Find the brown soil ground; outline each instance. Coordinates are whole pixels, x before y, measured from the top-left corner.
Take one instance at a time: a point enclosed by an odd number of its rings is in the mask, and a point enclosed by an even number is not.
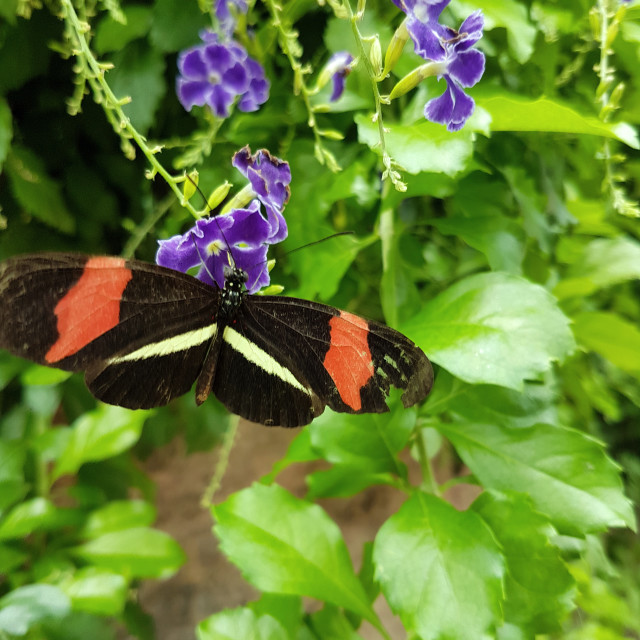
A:
[[[157,453],[146,463],[146,470],[157,485],[158,528],[170,533],[182,546],[188,556],[188,561],[174,577],[165,581],[148,581],[142,585],[139,595],[140,604],[154,618],[158,640],[191,640],[195,638],[194,630],[198,622],[218,611],[243,605],[259,596],[218,550],[216,540],[211,531],[212,521],[209,512],[200,506],[201,497],[214,472],[218,452],[184,455],[182,441],[177,440]],[[241,421],[225,477],[214,501],[219,502],[231,493],[246,487],[272,469],[272,465],[283,456],[298,431],[276,428],[270,429]],[[321,505],[339,525],[351,554],[354,565],[358,571],[363,543],[373,539],[381,524],[400,507],[404,499],[403,494],[389,487],[373,487],[349,499],[322,500]],[[278,482],[300,498],[306,493],[305,476],[314,466],[298,464],[284,471],[278,478]],[[400,620],[392,614],[383,599],[378,598],[376,609],[394,640],[406,638]],[[466,485],[459,485],[445,496],[458,508],[466,508],[478,492]],[[364,626],[358,631],[365,640],[381,637],[373,628]],[[440,482],[451,474],[441,468],[438,474]],[[407,458],[412,473],[418,481],[417,467]]]

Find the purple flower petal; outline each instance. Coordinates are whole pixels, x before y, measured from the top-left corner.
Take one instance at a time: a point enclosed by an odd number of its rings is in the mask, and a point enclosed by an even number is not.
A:
[[[473,111],[475,104],[472,98],[465,94],[463,90],[457,86],[449,77],[445,76],[448,85],[446,91],[439,97],[428,102],[425,106],[424,115],[430,121],[442,124],[446,124],[449,131],[457,131],[461,129]]]
[[[220,42],[217,35],[206,31],[200,34],[203,44],[191,48],[181,53],[178,59],[179,77],[176,83],[176,90],[179,100],[188,111],[195,105],[202,106],[206,103],[217,117],[228,117],[233,102],[237,100],[244,111],[255,110],[268,99],[269,84],[265,77],[264,70],[258,62],[249,58],[244,48],[236,42]],[[196,80],[199,84],[188,84]]]
[[[448,73],[461,87],[469,87],[473,86],[479,81],[483,74],[485,66],[485,57],[483,53],[474,49],[462,53],[456,56],[448,65]]]

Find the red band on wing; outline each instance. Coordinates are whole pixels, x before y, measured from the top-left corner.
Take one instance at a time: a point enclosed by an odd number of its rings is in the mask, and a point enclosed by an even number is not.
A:
[[[79,280],[56,305],[54,312],[57,317],[58,338],[45,356],[46,362],[53,363],[76,353],[92,341],[117,325],[119,321],[121,297],[127,284],[133,276],[130,269],[125,268],[125,260],[121,258],[99,257],[89,259]]]
[[[333,317],[330,322],[330,336],[331,344],[324,360],[324,366],[333,380],[343,402],[355,411],[359,411],[362,406],[360,391],[374,375],[374,370],[372,358],[368,343],[368,324],[364,319],[343,311],[337,316]]]

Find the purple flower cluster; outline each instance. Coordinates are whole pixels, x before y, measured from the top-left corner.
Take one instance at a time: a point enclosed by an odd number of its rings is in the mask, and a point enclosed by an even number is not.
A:
[[[459,131],[473,112],[475,104],[472,98],[465,93],[463,89],[475,85],[483,75],[485,64],[484,53],[472,48],[483,35],[484,19],[481,11],[473,12],[463,23],[458,31],[437,22],[443,10],[451,0],[392,0],[396,5],[407,14],[406,27],[415,45],[415,51],[422,57],[435,63],[435,75],[446,80],[447,88],[440,97],[430,100],[425,106],[424,115],[428,120],[442,124],[446,124],[449,131]]]
[[[231,105],[237,100],[237,108],[246,112],[257,110],[268,98],[270,85],[260,64],[248,56],[246,50],[239,44],[233,41],[221,42],[216,34],[206,31],[200,34],[203,43],[181,52],[178,59],[179,76],[177,80],[176,89],[179,100],[186,110],[190,111],[194,105],[200,106],[207,105],[217,117],[228,117]]]
[[[232,162],[250,182],[252,199],[246,207],[233,209],[229,213],[200,220],[187,232],[159,242],[159,249],[156,255],[157,264],[183,272],[199,266],[197,278],[213,286],[224,287],[225,267],[232,264],[248,273],[247,288],[250,294],[269,284],[270,280],[267,264],[268,245],[282,241],[287,236],[287,227],[283,215],[283,210],[289,198],[291,174],[289,164],[272,156],[264,149],[252,155],[246,146],[235,154]]]

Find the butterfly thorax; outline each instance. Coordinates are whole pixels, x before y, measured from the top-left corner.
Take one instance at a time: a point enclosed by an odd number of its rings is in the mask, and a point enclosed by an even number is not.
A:
[[[225,285],[222,291],[221,303],[219,313],[223,322],[227,323],[232,320],[241,304],[247,292],[245,284],[248,278],[248,273],[237,267],[225,267],[224,271],[225,279]]]

